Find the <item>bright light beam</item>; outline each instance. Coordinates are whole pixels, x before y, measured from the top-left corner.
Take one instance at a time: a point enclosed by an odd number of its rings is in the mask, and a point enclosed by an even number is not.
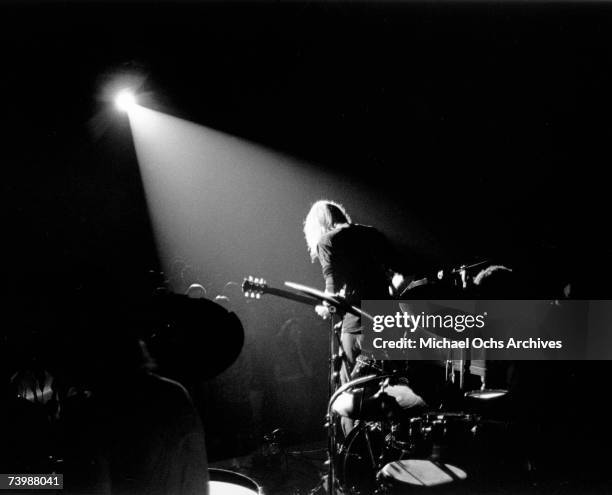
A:
[[[270,280],[298,279],[308,285],[319,284],[320,273],[311,266],[302,235],[302,221],[312,202],[322,197],[341,198],[358,218],[374,222],[371,212],[390,210],[390,200],[381,198],[379,194],[332,172],[243,139],[135,104],[128,114],[152,224],[162,264],[169,274],[174,260],[183,259],[204,270],[206,279],[188,281],[222,286],[229,280],[240,280],[247,274],[266,276]],[[400,218],[395,224],[390,219],[389,230],[400,233],[405,227]],[[183,292],[187,287],[171,286],[173,290]]]
[[[132,110],[137,106],[136,96],[129,90],[122,90],[116,95],[115,100],[115,104],[117,108],[121,111],[129,113]]]
[[[168,274],[174,259],[184,259],[194,266],[203,267],[207,278],[201,281],[218,287],[230,280],[239,280],[251,273],[281,280],[297,270],[301,281],[309,271],[315,277],[320,275],[312,267],[304,245],[301,229],[303,218],[312,201],[322,196],[341,197],[337,187],[333,191],[329,185],[341,183],[344,191],[350,187],[338,180],[333,180],[328,171],[318,171],[298,160],[248,141],[178,118],[138,105],[128,113],[148,206],[161,261]],[[315,280],[307,279],[305,283],[314,284]],[[281,248],[278,239],[284,239]]]

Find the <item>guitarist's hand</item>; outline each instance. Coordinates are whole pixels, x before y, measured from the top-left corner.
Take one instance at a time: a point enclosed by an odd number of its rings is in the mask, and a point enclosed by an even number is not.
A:
[[[392,277],[391,282],[392,287],[394,290],[394,292],[399,293],[402,289],[406,287],[408,283],[406,279],[403,274],[399,273],[394,273]]]
[[[391,279],[389,289],[389,295],[395,298],[401,297],[408,288],[414,277],[406,277],[402,274],[394,272],[390,272]]]
[[[319,305],[315,306],[315,310],[318,315],[325,320],[327,320],[331,315],[330,307],[328,303],[324,303]]]

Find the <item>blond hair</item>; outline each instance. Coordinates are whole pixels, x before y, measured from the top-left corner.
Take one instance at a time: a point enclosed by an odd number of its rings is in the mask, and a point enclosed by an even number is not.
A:
[[[350,224],[351,220],[345,209],[341,204],[327,200],[319,200],[313,204],[304,221],[304,227],[303,229],[310,257],[313,262],[318,256],[317,247],[320,240],[323,235],[337,227],[344,224]]]

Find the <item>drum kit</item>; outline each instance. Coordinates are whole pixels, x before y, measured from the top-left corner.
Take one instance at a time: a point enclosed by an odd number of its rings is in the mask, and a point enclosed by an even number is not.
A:
[[[402,408],[402,396],[411,394],[407,385],[388,386],[395,377],[387,375],[371,375],[356,379],[341,387],[341,393],[333,395],[329,405],[330,414],[343,417],[360,418],[331,455],[337,492],[354,495],[415,493],[416,488],[427,489],[451,484],[455,491],[458,483],[479,475],[482,469],[484,450],[482,446],[491,440],[491,425],[497,424],[473,412],[441,410],[427,410],[422,403],[416,405],[406,400]],[[369,383],[381,388],[374,398],[389,387],[399,388],[401,392],[396,397],[397,410],[385,408],[371,399],[364,399],[361,409],[338,407],[335,402],[340,402],[355,389],[362,393]],[[505,425],[501,425],[495,432],[502,432]],[[373,402],[368,409],[365,405],[369,400]],[[488,400],[475,396],[469,396],[478,400]]]
[[[484,371],[474,368],[471,373],[481,380],[476,390],[469,390],[464,375],[467,369],[465,361],[449,359],[444,363],[445,371],[441,376],[442,385],[461,397],[460,402],[441,399],[437,409],[429,410],[423,399],[412,390],[401,361],[376,361],[361,355],[349,382],[332,390],[328,406],[327,425],[329,429],[329,472],[327,478],[327,492],[355,495],[397,495],[405,493],[413,494],[420,490],[440,492],[446,490],[455,493],[459,486],[469,487],[469,481],[479,477],[494,456],[488,455],[490,444],[503,445],[508,436],[509,423],[485,417],[481,412],[491,410],[481,406],[504,400],[508,390],[484,388]],[[303,294],[335,306],[340,306],[325,293],[292,283],[291,288]],[[352,428],[348,432],[342,426],[342,418],[351,419]],[[465,270],[461,270],[461,289],[465,288]],[[332,357],[330,375],[335,376]],[[361,312],[361,316],[367,318],[367,314]]]

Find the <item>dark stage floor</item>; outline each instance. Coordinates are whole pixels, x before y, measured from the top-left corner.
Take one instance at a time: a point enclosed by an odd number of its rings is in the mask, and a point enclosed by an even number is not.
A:
[[[324,463],[326,459],[326,441],[292,446],[286,448],[285,453],[267,453],[262,449],[245,456],[211,463],[211,467],[231,470],[249,476],[261,486],[266,495],[296,495],[307,494],[318,485],[325,470]]]

